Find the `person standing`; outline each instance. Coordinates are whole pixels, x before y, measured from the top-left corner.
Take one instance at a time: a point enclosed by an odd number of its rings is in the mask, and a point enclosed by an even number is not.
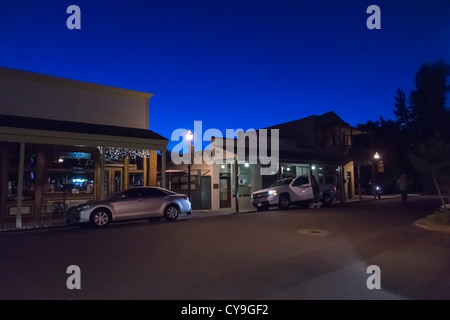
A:
[[[320,190],[319,185],[314,175],[311,175],[311,185],[313,193],[313,197],[314,197],[313,201],[312,208],[320,208],[320,204],[319,200],[320,194]]]
[[[401,174],[401,175],[397,181],[396,187],[397,189],[400,193],[402,201],[402,204],[405,205],[407,204],[408,184],[408,180],[405,174]]]

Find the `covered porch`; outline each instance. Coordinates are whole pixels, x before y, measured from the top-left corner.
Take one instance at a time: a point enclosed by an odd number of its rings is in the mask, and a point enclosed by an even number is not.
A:
[[[71,206],[93,200],[103,199],[111,194],[133,186],[157,186],[158,151],[162,158],[162,168],[161,185],[166,186],[165,171],[165,160],[168,140],[150,130],[53,120],[0,115],[0,230],[44,227],[65,224],[65,211]]]

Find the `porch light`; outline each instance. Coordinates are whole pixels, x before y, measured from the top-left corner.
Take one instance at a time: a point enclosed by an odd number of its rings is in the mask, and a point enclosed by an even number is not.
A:
[[[190,160],[188,163],[188,183],[187,181],[188,187],[188,197],[190,201],[191,199],[191,163],[193,158],[192,155],[192,146],[191,142],[193,139],[193,134],[190,129],[186,134],[186,139],[188,142],[189,150],[189,154]]]
[[[187,142],[188,140],[189,142],[193,140],[193,132],[192,134],[191,130],[189,130],[186,135]]]

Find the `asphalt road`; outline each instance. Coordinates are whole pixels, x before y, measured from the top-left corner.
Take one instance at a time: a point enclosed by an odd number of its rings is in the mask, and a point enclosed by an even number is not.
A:
[[[408,208],[401,206],[399,199],[371,201],[351,203],[318,209],[293,209],[285,211],[254,212],[213,217],[184,219],[174,222],[139,222],[111,225],[103,229],[77,228],[0,234],[0,299],[65,300],[73,299],[104,300],[116,299],[147,300],[284,300],[311,299],[450,299],[450,236],[421,229],[414,226],[413,221],[432,212],[439,204],[437,197],[417,197],[409,199]],[[66,284],[68,277],[67,268],[72,265],[79,265],[81,290],[69,290]],[[381,289],[368,290],[367,281],[370,276],[366,269],[373,264],[379,266]]]

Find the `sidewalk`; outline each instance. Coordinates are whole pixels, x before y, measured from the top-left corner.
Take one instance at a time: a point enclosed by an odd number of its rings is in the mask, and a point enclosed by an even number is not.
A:
[[[64,219],[53,219],[50,221],[39,221],[23,222],[22,229],[16,229],[15,222],[0,224],[0,232],[15,232],[37,230],[67,227]],[[241,207],[238,213],[232,208],[226,208],[215,210],[210,209],[206,210],[193,210],[192,215],[189,216],[185,215],[181,215],[179,219],[202,218],[217,216],[221,216],[233,214],[244,214],[242,213],[256,212],[256,208],[246,206],[242,208]],[[373,196],[369,195],[362,195],[362,201],[374,200]],[[352,202],[356,202],[360,201],[358,195],[351,199],[347,199],[345,203]],[[398,198],[400,195],[387,195],[381,198],[383,199],[394,198]],[[334,204],[341,204],[338,201]]]
[[[39,230],[48,229],[74,227],[65,225],[65,220],[56,220],[52,221],[49,221],[45,223],[39,221],[31,222],[24,222],[21,229],[15,229],[15,223],[0,224],[0,233],[5,232],[15,232]],[[226,208],[215,210],[210,209],[202,210],[193,210],[192,215],[185,215],[187,214],[180,215],[179,219],[206,218],[216,216],[224,216],[234,214],[242,214],[254,212],[258,211],[252,207],[245,207],[240,209],[237,213],[234,208]],[[436,231],[450,233],[450,227],[434,224],[424,219],[422,219],[415,222],[416,226],[432,231]],[[382,195],[380,199],[374,199],[374,195],[362,195],[361,200],[358,194],[353,199],[346,199],[345,203],[351,203],[363,201],[373,201],[387,199],[396,199],[401,197],[397,194],[391,195]],[[340,205],[340,201],[335,201],[332,205]],[[409,197],[420,196],[417,194],[410,194]]]
[[[190,216],[182,216],[185,217],[202,218],[206,217],[217,216],[221,216],[233,214],[239,214],[251,212],[256,212],[256,208],[244,208],[240,209],[238,213],[236,212],[234,208],[222,208],[224,209],[211,210],[213,209],[199,210],[193,210],[192,215]]]

